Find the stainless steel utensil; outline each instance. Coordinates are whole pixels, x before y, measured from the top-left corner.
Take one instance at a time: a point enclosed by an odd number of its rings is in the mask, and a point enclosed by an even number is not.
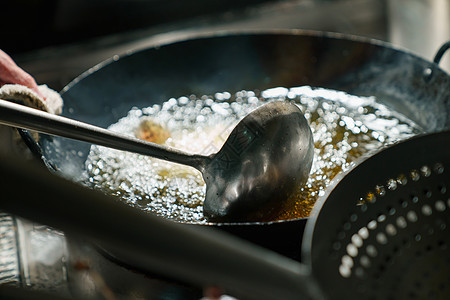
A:
[[[206,183],[206,194],[204,204],[204,215],[210,219],[232,221],[245,220],[246,215],[259,210],[263,207],[276,207],[291,195],[300,186],[306,182],[312,163],[314,147],[311,130],[301,111],[295,104],[279,101],[267,103],[246,116],[234,129],[221,149],[215,154],[208,156],[196,155],[110,131],[105,129],[16,104],[0,99],[0,123],[84,141],[116,149],[134,152],[194,167],[201,172]]]
[[[2,192],[0,199],[0,208],[21,217],[62,230],[68,236],[90,241],[118,254],[130,264],[140,270],[173,278],[198,288],[219,285],[227,288],[227,292],[244,299],[292,299],[305,290],[313,289],[313,285],[305,280],[306,285],[302,288],[302,282],[298,281],[304,272],[304,267],[297,262],[219,231],[209,229],[204,227],[179,224],[136,209],[103,194],[89,189],[52,174],[45,169],[12,157],[0,157],[0,188]],[[82,261],[89,268],[90,257],[84,257]],[[76,293],[81,291],[75,288]]]
[[[306,263],[310,266],[312,275],[319,283],[322,289],[329,299],[448,299],[450,295],[450,173],[450,131],[415,137],[387,148],[367,159],[340,178],[335,186],[316,205],[312,213],[315,217],[307,224],[303,242],[303,252]]]

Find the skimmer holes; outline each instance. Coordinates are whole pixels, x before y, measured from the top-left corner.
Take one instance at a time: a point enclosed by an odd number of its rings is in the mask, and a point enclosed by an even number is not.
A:
[[[437,232],[446,230],[448,217],[443,214],[450,210],[450,197],[447,197],[447,182],[443,183],[439,181],[429,181],[436,176],[441,175],[446,171],[443,163],[437,163],[433,165],[425,165],[401,174],[394,178],[390,178],[383,184],[377,184],[361,198],[355,212],[350,214],[347,221],[343,222],[342,228],[337,236],[338,240],[332,246],[333,251],[343,251],[339,268],[339,272],[342,277],[347,278],[354,276],[358,278],[366,276],[367,272],[381,276],[380,272],[384,272],[387,266],[393,263],[397,256],[413,248],[415,244],[430,240]],[[447,246],[443,240],[434,245],[426,244],[422,250],[416,251],[416,255],[423,256],[423,253],[429,253]],[[419,223],[423,228],[418,228]],[[381,253],[385,259],[380,257]]]

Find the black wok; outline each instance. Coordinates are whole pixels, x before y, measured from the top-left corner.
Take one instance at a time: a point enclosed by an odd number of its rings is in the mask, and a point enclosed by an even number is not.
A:
[[[226,91],[233,93],[242,90],[261,90],[274,87],[292,87],[305,85],[334,89],[362,96],[376,96],[378,100],[409,118],[420,126],[424,132],[436,132],[450,127],[450,76],[440,69],[437,64],[426,60],[404,50],[394,48],[388,44],[371,40],[335,34],[291,30],[283,31],[206,34],[195,38],[158,46],[112,59],[97,66],[78,77],[61,92],[65,103],[63,115],[75,119],[100,126],[107,127],[125,115],[134,106],[143,108],[169,99],[192,94],[201,95]],[[301,239],[306,219],[298,219],[269,223],[221,224],[207,224],[219,228],[292,258],[299,259]],[[42,135],[39,143],[45,159],[60,173],[76,180],[82,172],[91,144],[66,139]]]

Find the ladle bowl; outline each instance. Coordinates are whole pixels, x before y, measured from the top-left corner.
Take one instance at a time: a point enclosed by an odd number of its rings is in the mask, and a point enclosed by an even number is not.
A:
[[[220,151],[212,156],[211,160],[205,168],[204,177],[207,187],[203,208],[203,212],[208,219],[219,221],[233,221],[246,220],[248,215],[258,213],[263,215],[280,207],[282,202],[288,201],[308,179],[314,155],[314,146],[312,133],[307,121],[298,107],[294,104],[282,101],[276,101],[267,103],[246,116],[233,130]]]

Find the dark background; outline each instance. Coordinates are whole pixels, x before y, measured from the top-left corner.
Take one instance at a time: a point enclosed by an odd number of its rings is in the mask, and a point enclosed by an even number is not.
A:
[[[119,34],[138,29],[147,28],[158,25],[186,21],[207,16],[220,19],[228,12],[244,10],[252,6],[269,2],[268,0],[229,0],[225,1],[215,0],[183,1],[169,0],[37,0],[16,0],[12,1],[2,1],[0,8],[1,12],[2,34],[1,43],[3,50],[13,54],[26,52],[45,47],[77,42],[86,41],[90,39],[112,34]],[[269,1],[273,3],[278,1]]]
[[[390,42],[415,51],[430,61],[444,40],[450,40],[450,1],[446,0],[280,0],[12,0],[5,0],[0,3],[0,48],[9,53],[20,66],[35,77],[39,84],[45,83],[58,91],[84,71],[113,56],[159,44],[185,38],[197,33],[253,29],[303,29],[336,32],[367,37]],[[441,65],[450,70],[450,55],[446,55]]]

